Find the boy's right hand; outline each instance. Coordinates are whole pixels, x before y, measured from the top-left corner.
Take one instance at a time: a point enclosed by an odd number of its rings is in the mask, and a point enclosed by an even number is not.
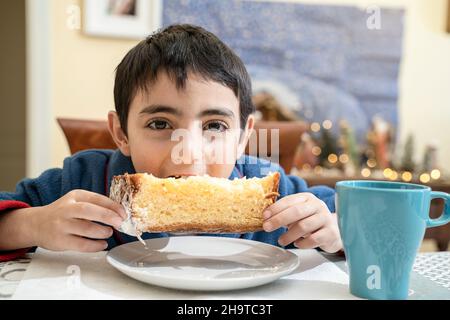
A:
[[[127,218],[127,214],[122,206],[105,196],[95,193],[83,190],[73,190],[49,205],[37,208],[41,211],[29,216],[32,224],[34,242],[38,246],[49,250],[58,251],[62,251],[67,250],[85,252],[95,252],[107,249],[107,241],[103,240],[112,236],[113,230],[110,226],[118,229],[123,220]],[[100,222],[107,225],[106,227],[95,222]]]

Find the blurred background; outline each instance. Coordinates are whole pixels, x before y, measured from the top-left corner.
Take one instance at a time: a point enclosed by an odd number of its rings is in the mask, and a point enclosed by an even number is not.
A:
[[[48,168],[62,166],[64,158],[76,151],[91,147],[113,147],[104,126],[107,112],[114,109],[113,92],[114,70],[125,54],[143,38],[159,28],[175,23],[193,23],[204,27],[217,35],[241,56],[252,78],[259,128],[276,128],[280,130],[279,150],[273,151],[285,170],[305,178],[311,185],[322,184],[333,186],[337,180],[356,178],[414,182],[430,185],[435,190],[450,191],[450,0],[324,0],[256,1],[221,0],[8,0],[2,1],[0,13],[0,37],[2,41],[0,53],[0,190],[13,190],[16,183],[24,177],[35,177]],[[423,250],[447,250],[450,237],[449,226],[428,230]],[[442,211],[443,201],[435,200],[430,214],[435,217]]]

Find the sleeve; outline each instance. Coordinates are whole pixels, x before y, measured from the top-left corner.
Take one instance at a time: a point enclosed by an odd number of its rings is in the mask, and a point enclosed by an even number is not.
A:
[[[20,201],[10,200],[2,200],[4,201],[0,201],[0,214],[9,210],[11,210],[25,208],[29,207],[30,206],[26,203]],[[24,255],[32,248],[24,248],[26,249],[22,249],[11,251],[0,251],[0,262],[3,262],[13,260],[23,256]]]
[[[0,192],[0,214],[13,210],[24,208],[42,206],[52,202],[60,197],[61,183],[61,169],[52,169],[46,171],[39,177],[35,179],[25,179],[17,184],[15,192]],[[0,262],[12,260],[22,256],[33,248],[26,248],[24,249],[9,251],[0,251]]]
[[[22,208],[43,206],[52,203],[70,191],[76,189],[81,189],[101,193],[105,191],[105,168],[113,151],[103,150],[87,150],[66,158],[62,169],[58,168],[50,169],[41,174],[38,178],[30,179],[25,179],[17,184],[15,192],[0,192],[0,214],[13,210]],[[10,260],[19,257],[30,250],[31,248],[8,252],[4,252],[0,251],[0,261]]]

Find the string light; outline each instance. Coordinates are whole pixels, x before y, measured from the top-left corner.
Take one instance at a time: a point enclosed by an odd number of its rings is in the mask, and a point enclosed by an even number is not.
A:
[[[316,146],[315,145],[312,149],[312,151],[313,155],[318,156],[320,155],[322,151],[320,147]]]
[[[311,170],[311,165],[307,163],[303,165],[302,168],[303,170],[307,171]]]
[[[368,159],[367,162],[367,166],[371,168],[374,168],[377,164],[376,160],[374,159]]]
[[[428,183],[430,180],[430,175],[427,173],[422,173],[419,178],[420,182],[424,183]]]
[[[323,171],[321,166],[318,166],[314,167],[314,172],[317,174],[321,174],[322,172]]]
[[[431,172],[431,178],[435,180],[439,179],[441,175],[440,171],[437,169],[433,169]]]
[[[394,170],[392,170],[391,175],[390,173],[389,179],[393,181],[396,180],[397,180],[398,176],[398,173]]]
[[[311,131],[315,132],[319,132],[320,130],[320,124],[317,122],[313,122],[311,125]]]
[[[339,157],[339,161],[344,164],[348,162],[349,160],[349,158],[347,154],[341,154]]]
[[[338,158],[336,154],[332,153],[333,154],[329,154],[328,159],[328,160],[331,164],[335,164],[337,162]]]
[[[371,174],[371,170],[369,168],[365,168],[361,170],[361,175],[366,178],[370,176]]]
[[[401,175],[403,181],[408,182],[412,180],[412,176],[411,172],[407,171],[406,171],[402,173],[402,177]]]
[[[332,128],[333,124],[332,121],[328,120],[324,120],[326,121],[323,121],[322,125],[324,129],[328,130]]]
[[[388,168],[387,168],[383,170],[383,174],[385,178],[389,178],[390,177],[392,173],[392,169]]]

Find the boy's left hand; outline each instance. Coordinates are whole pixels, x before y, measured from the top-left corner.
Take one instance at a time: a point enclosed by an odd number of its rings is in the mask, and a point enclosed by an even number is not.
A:
[[[266,209],[263,214],[265,219],[263,227],[266,232],[270,232],[284,226],[289,230],[279,238],[279,244],[285,246],[293,242],[296,247],[304,249],[320,247],[323,250],[330,253],[334,253],[342,249],[342,243],[338,227],[336,214],[331,214],[326,204],[311,193],[299,193],[284,197]]]

